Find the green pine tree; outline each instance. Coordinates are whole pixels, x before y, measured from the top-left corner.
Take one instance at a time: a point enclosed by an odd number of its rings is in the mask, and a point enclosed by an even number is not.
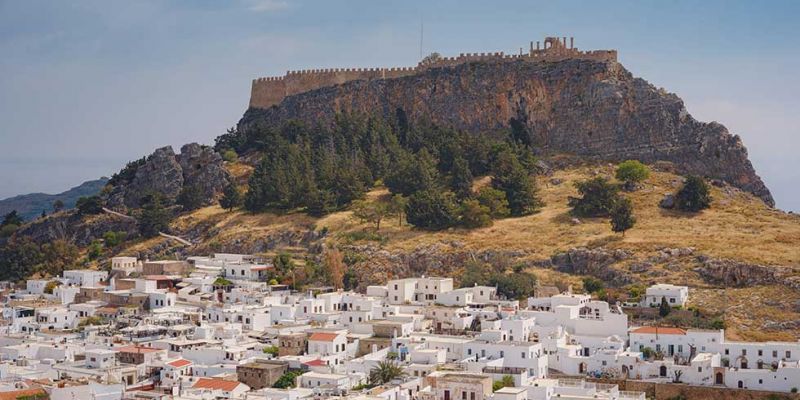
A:
[[[626,198],[619,198],[616,202],[611,211],[611,222],[612,231],[617,232],[621,232],[624,238],[625,231],[632,228],[636,222],[636,219],[633,214],[633,209],[632,202]]]
[[[221,197],[219,202],[221,207],[229,211],[231,211],[243,205],[243,200],[241,192],[233,181],[230,181],[225,187],[223,191],[223,196]]]
[[[450,187],[459,199],[466,199],[472,197],[472,190],[473,176],[470,170],[468,162],[462,156],[457,156],[453,161],[450,179]]]

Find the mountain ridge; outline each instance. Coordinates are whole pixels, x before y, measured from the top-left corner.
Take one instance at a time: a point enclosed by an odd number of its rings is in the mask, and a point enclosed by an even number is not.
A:
[[[53,203],[57,200],[61,200],[64,204],[64,209],[74,208],[76,200],[81,197],[94,195],[100,192],[108,181],[108,177],[102,177],[98,179],[86,181],[78,185],[60,193],[55,194],[39,193],[32,193],[17,195],[0,200],[0,215],[4,215],[14,210],[25,220],[28,221],[39,216],[43,210],[49,213],[53,211]]]

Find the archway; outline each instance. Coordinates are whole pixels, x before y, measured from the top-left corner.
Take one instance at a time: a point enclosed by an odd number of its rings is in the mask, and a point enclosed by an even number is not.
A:
[[[583,363],[583,362],[579,364],[579,373],[582,374],[586,373],[587,367],[586,363]]]
[[[743,385],[743,381],[739,380],[741,381],[738,381],[738,388],[742,388],[744,387]]]
[[[622,374],[625,379],[629,378],[629,369],[627,365],[623,365],[621,368]]]
[[[724,377],[722,372],[717,372],[715,376],[715,384],[719,385],[723,385],[724,383]]]
[[[659,375],[662,377],[666,377],[667,375],[667,367],[664,365],[662,365],[659,370]]]

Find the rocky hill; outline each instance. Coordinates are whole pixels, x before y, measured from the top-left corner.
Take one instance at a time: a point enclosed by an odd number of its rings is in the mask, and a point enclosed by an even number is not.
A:
[[[711,315],[721,315],[728,327],[729,337],[755,340],[800,339],[800,216],[773,209],[754,196],[727,184],[712,186],[713,206],[697,215],[659,208],[658,204],[664,194],[675,191],[682,181],[669,164],[660,164],[641,189],[624,195],[633,201],[638,224],[623,236],[611,232],[607,218],[576,219],[569,214],[568,197],[577,195],[573,183],[596,176],[612,176],[615,167],[606,163],[556,169],[550,176],[540,178],[542,198],[546,204],[538,214],[498,220],[490,227],[470,230],[457,229],[435,232],[421,230],[388,219],[377,232],[373,226],[359,220],[346,210],[317,219],[298,212],[285,214],[230,212],[216,206],[206,207],[180,217],[172,223],[173,232],[192,241],[191,247],[163,238],[130,243],[121,253],[155,258],[215,252],[236,252],[272,255],[289,252],[300,264],[306,260],[320,260],[325,247],[338,246],[346,255],[345,260],[361,286],[382,282],[387,278],[426,274],[459,277],[466,263],[473,261],[502,266],[523,263],[545,284],[571,284],[579,290],[583,276],[601,278],[609,291],[662,282],[692,285],[691,306]],[[245,164],[226,164],[236,179],[242,181],[251,170]],[[385,195],[386,188],[376,188],[368,194],[369,199]],[[476,188],[487,183],[487,178],[475,181]]]
[[[738,136],[732,135],[721,124],[698,122],[689,114],[680,98],[635,77],[616,61],[601,61],[582,59],[570,59],[556,62],[505,61],[501,62],[483,61],[425,70],[415,75],[400,78],[354,81],[310,91],[285,98],[279,105],[264,109],[250,108],[239,123],[239,130],[245,135],[248,128],[257,124],[277,126],[290,118],[313,124],[331,122],[338,113],[377,115],[393,121],[401,114],[410,121],[427,121],[480,134],[510,128],[543,153],[570,153],[586,158],[609,160],[637,159],[649,163],[661,160],[673,162],[680,172],[721,179],[759,197],[770,206],[775,205],[770,192],[756,173]]]
[[[266,109],[250,108],[230,135],[239,136],[299,119],[311,127],[332,123],[339,113],[378,116],[393,124],[430,123],[484,136],[503,131],[539,152],[537,163],[539,193],[545,205],[534,215],[498,219],[489,227],[473,229],[452,228],[436,232],[416,229],[401,221],[384,221],[379,231],[355,218],[347,204],[318,219],[293,208],[280,213],[222,210],[215,201],[230,181],[246,192],[248,179],[260,166],[261,152],[251,148],[225,159],[211,147],[185,144],[178,155],[168,146],[129,164],[111,178],[101,195],[103,205],[120,212],[96,211],[89,216],[69,211],[41,218],[20,228],[7,242],[19,242],[12,253],[25,268],[24,249],[64,240],[81,248],[76,261],[87,267],[101,267],[115,254],[157,259],[222,252],[273,255],[288,252],[301,267],[319,265],[327,248],[337,247],[343,252],[349,279],[361,288],[394,277],[427,274],[459,277],[466,264],[476,262],[503,268],[521,264],[534,273],[542,284],[581,287],[584,276],[599,278],[614,299],[642,286],[660,282],[692,285],[692,305],[698,315],[725,319],[730,337],[763,340],[800,338],[800,217],[774,209],[772,197],[747,158],[745,146],[720,124],[698,122],[689,115],[680,99],[633,76],[615,61],[572,59],[556,62],[482,61],[429,69],[407,77],[348,82],[286,97],[280,104]],[[598,176],[614,176],[615,160],[640,159],[654,170],[641,189],[624,195],[632,201],[637,224],[623,236],[611,232],[607,218],[577,220],[569,214],[568,197],[576,195],[575,182]],[[712,208],[693,214],[659,208],[659,200],[679,187],[687,172],[712,178]],[[167,229],[173,236],[144,238],[137,223],[143,194],[160,192],[175,218]],[[177,197],[189,187],[199,192],[205,207],[189,211],[176,204]],[[380,182],[365,195],[371,199],[388,195]],[[476,178],[473,190],[488,183],[489,176]],[[115,232],[113,246],[103,236]],[[89,258],[90,246],[102,248]]]
[[[44,211],[50,213],[53,209],[53,203],[59,200],[63,201],[64,209],[70,209],[74,207],[77,200],[81,197],[91,196],[100,192],[107,182],[109,178],[101,178],[94,180],[88,181],[61,193],[57,194],[34,193],[16,196],[0,200],[0,215],[4,215],[11,211],[16,210],[24,220],[29,221],[36,218]]]

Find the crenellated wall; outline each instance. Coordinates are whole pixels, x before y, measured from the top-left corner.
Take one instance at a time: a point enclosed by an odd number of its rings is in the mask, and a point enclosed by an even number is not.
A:
[[[473,62],[495,61],[499,62],[520,60],[535,62],[552,62],[570,59],[591,59],[599,61],[617,61],[617,50],[580,51],[573,46],[573,38],[567,45],[567,38],[548,37],[544,41],[544,47],[540,49],[540,43],[536,41],[536,49],[531,41],[529,53],[514,55],[501,52],[487,53],[463,53],[456,57],[443,57],[433,62],[425,64],[421,63],[415,67],[375,68],[344,68],[289,71],[283,76],[259,78],[252,81],[250,104],[250,108],[267,108],[279,104],[285,97],[324,87],[340,84],[350,81],[395,78],[413,75],[428,68],[448,67]]]

